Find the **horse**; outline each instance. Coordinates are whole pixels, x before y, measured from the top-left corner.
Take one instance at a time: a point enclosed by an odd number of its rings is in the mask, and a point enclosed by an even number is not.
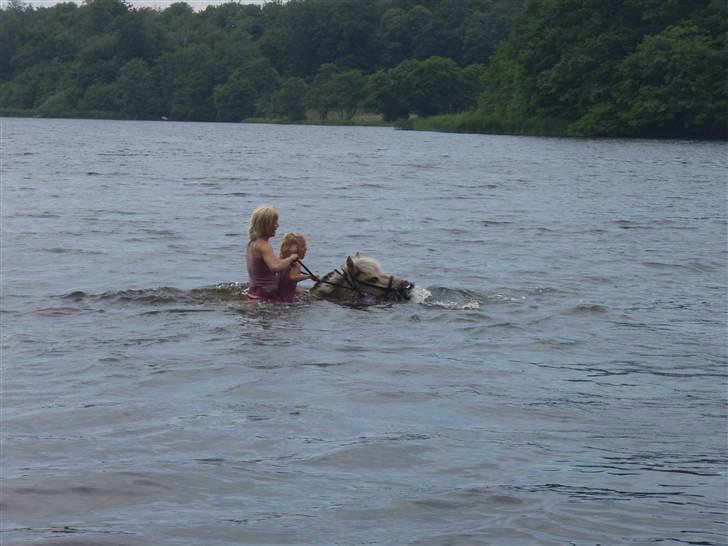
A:
[[[357,252],[354,256],[348,256],[341,268],[325,274],[308,292],[313,296],[334,301],[377,302],[405,301],[410,299],[415,285],[411,282],[396,276],[386,275],[378,261],[370,257],[362,255]]]

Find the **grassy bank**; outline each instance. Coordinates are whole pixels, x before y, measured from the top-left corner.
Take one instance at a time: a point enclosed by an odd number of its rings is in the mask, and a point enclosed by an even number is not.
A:
[[[563,137],[590,137],[672,139],[727,140],[725,129],[712,132],[696,132],[694,128],[675,129],[671,127],[638,131],[628,125],[608,132],[594,133],[579,127],[577,123],[554,119],[533,117],[518,122],[502,119],[492,116],[484,116],[475,112],[468,112],[457,114],[436,116],[424,118],[412,118],[398,122],[396,126],[401,129],[410,130],[468,133]]]
[[[391,127],[396,126],[396,122],[389,122],[383,121],[382,115],[374,114],[364,113],[356,115],[350,119],[329,118],[325,120],[321,120],[315,114],[310,114],[304,119],[299,120],[281,119],[257,118],[248,118],[242,121],[246,123],[290,124],[309,125],[336,126],[376,126]]]
[[[413,118],[399,122],[396,126],[402,129],[414,130],[448,132],[542,136],[580,136],[569,130],[569,124],[559,120],[534,118],[517,123],[499,118],[484,116],[474,112],[466,112],[457,114],[443,115],[424,118]]]
[[[381,115],[364,113],[349,119],[330,118],[322,121],[312,112],[303,120],[259,118],[247,118],[241,123],[264,124],[336,126],[392,127],[407,130],[465,133],[500,134],[542,136],[577,136],[568,131],[567,124],[550,120],[531,120],[526,123],[518,124],[507,123],[497,119],[484,117],[471,112],[465,113],[419,118],[415,117],[394,122],[384,121]],[[0,109],[0,116],[6,117],[85,119],[130,120],[120,112],[98,111],[73,111],[48,113],[37,110]],[[166,121],[165,117],[147,117],[146,121]]]
[[[120,120],[126,120],[131,119],[119,112],[103,111],[75,111],[75,110],[60,112],[43,112],[38,110],[28,109],[16,109],[0,108],[0,117],[44,118],[79,119],[97,119]],[[148,118],[151,119],[160,119],[158,118]]]
[[[315,114],[311,114],[305,119],[299,120],[260,118],[249,118],[241,121],[241,123],[282,124],[335,126],[371,126],[394,127],[397,123],[383,121],[382,116],[377,114],[362,113],[349,119],[330,118],[322,121]],[[34,109],[16,109],[0,108],[0,117],[45,118],[86,119],[132,120],[121,112],[103,111],[70,111],[49,113]],[[168,121],[165,117],[155,116],[136,120],[157,121]],[[214,120],[204,120],[208,122],[217,122]],[[238,123],[236,122],[219,122],[223,123]]]

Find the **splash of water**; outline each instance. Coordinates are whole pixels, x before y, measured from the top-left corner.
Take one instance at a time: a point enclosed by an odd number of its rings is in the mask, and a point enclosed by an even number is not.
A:
[[[410,300],[414,303],[420,304],[425,303],[432,297],[432,293],[428,290],[424,288],[415,286],[412,290],[410,296]]]
[[[411,302],[421,304],[428,306],[444,308],[444,309],[467,310],[475,310],[480,308],[480,301],[474,298],[467,301],[449,301],[442,299],[444,290],[438,290],[438,295],[434,298],[432,292],[425,288],[415,287],[411,294]]]

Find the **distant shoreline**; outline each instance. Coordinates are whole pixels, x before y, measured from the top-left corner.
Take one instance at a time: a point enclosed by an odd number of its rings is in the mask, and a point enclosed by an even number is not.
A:
[[[42,115],[32,110],[0,109],[0,117],[11,118],[110,120],[117,121],[143,121],[236,124],[262,124],[331,126],[389,127],[402,130],[424,131],[445,133],[570,138],[685,140],[726,142],[728,138],[719,135],[714,138],[695,137],[688,134],[662,135],[640,134],[642,135],[626,134],[598,135],[580,134],[570,130],[567,122],[559,120],[534,120],[524,125],[509,124],[495,118],[487,118],[472,112],[421,118],[413,117],[407,120],[385,121],[379,116],[368,114],[357,116],[349,120],[335,119],[320,120],[316,119],[292,120],[279,119],[251,118],[235,122],[211,120],[172,120],[163,116],[132,119],[119,113],[98,111],[90,112],[70,112],[66,114]]]

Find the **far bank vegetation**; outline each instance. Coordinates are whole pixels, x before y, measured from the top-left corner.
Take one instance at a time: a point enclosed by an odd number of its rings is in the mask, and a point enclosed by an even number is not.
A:
[[[182,1],[161,10],[133,7],[122,0],[86,0],[81,6],[71,2],[36,8],[19,0],[10,0],[0,12],[0,108],[3,115],[20,115],[237,122],[244,120],[331,123],[395,123],[404,128],[481,132],[568,135],[724,138],[728,137],[728,3],[721,0],[294,0],[253,5],[231,2],[197,11]]]

